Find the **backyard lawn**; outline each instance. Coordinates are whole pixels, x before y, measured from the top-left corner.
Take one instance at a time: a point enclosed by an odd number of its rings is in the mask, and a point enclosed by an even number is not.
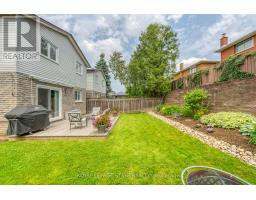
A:
[[[256,168],[247,165],[239,160],[208,146],[153,117],[146,114],[123,114],[120,118],[109,137],[105,140],[87,139],[89,140],[65,140],[17,141],[0,143],[0,184],[181,184],[180,174],[183,169],[192,165],[203,165],[212,166],[232,173],[242,178],[251,183],[256,184]]]

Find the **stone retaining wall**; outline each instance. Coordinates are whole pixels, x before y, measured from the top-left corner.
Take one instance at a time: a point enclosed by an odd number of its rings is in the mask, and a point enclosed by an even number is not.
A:
[[[233,81],[229,81],[208,85],[201,87],[209,92],[209,100],[208,98],[209,105],[209,109],[211,112],[228,111],[238,111],[251,113],[256,115],[256,77],[251,79],[237,80]],[[167,95],[165,99],[165,103],[170,104],[183,104],[183,96],[191,89],[186,89],[180,89],[172,91]]]

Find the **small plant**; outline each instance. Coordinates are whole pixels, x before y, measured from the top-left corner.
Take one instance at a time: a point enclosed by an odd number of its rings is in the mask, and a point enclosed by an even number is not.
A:
[[[200,89],[196,89],[192,90],[185,95],[184,98],[186,113],[190,113],[191,114],[193,118],[198,119],[208,111],[207,108],[205,101],[208,97],[208,93],[206,90]]]
[[[160,112],[161,108],[165,105],[163,104],[158,104],[155,108],[156,111],[159,112]]]
[[[254,130],[250,135],[250,139],[249,143],[254,144],[256,144],[256,130]]]
[[[206,124],[210,124],[216,127],[227,128],[239,128],[243,125],[247,123],[252,123],[256,122],[256,117],[255,117],[252,115],[246,113],[236,112],[220,112],[216,113],[212,113],[207,115],[202,116],[200,119],[201,123]]]
[[[119,109],[115,107],[114,108],[113,107],[111,111],[113,115],[113,116],[117,116],[119,112]]]
[[[240,132],[242,135],[246,135],[250,137],[250,139],[249,143],[254,144],[256,144],[256,122],[250,122],[252,123],[247,123],[241,126],[240,131]]]
[[[180,115],[182,114],[182,110],[183,110],[181,106],[173,104],[174,105],[166,105],[162,106],[162,108],[160,110],[161,113],[165,115],[171,115],[175,116]]]
[[[256,122],[251,122],[253,123],[249,123],[243,124],[240,128],[240,132],[242,135],[246,135],[249,136],[255,129],[256,131]]]
[[[111,127],[111,123],[110,119],[108,115],[103,115],[101,116],[96,118],[93,124],[94,124],[94,126],[98,128],[98,129],[102,127],[107,128]]]

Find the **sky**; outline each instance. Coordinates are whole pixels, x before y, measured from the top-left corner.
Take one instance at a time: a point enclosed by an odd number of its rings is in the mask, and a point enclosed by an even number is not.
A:
[[[177,64],[183,62],[186,68],[187,67],[196,62],[203,59],[219,60],[219,54],[213,52],[219,48],[219,40],[222,33],[226,33],[229,38],[229,42],[234,40],[256,29],[256,15],[183,15],[177,14],[171,15],[95,15],[39,15],[43,18],[71,33],[74,37],[91,65],[93,68],[99,57],[100,53],[105,53],[107,61],[114,50],[122,52],[127,63],[128,63],[131,55],[137,46],[139,37],[142,32],[146,30],[147,26],[152,23],[160,23],[170,25],[174,31],[178,33],[180,58],[177,60]],[[111,82],[112,91],[121,92],[126,90],[117,79],[115,81],[112,75]]]

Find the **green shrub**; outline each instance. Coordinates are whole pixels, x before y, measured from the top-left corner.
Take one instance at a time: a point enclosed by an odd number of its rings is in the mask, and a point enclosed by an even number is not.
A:
[[[155,108],[156,111],[159,112],[160,112],[161,108],[165,105],[163,104],[158,104]]]
[[[174,105],[165,105],[161,108],[160,112],[165,115],[178,115],[182,114],[182,107],[178,105],[172,104]]]
[[[254,130],[250,135],[250,139],[249,143],[254,144],[256,144],[256,130]]]
[[[236,79],[250,78],[254,76],[254,74],[253,73],[249,73],[242,70],[241,67],[243,65],[246,58],[246,56],[237,55],[229,57],[227,60],[226,60],[220,64],[219,69],[223,70],[222,71],[221,74],[219,78],[219,81],[238,80]]]
[[[252,123],[247,123],[242,125],[240,128],[240,132],[243,136],[244,135],[250,136],[250,140],[249,143],[254,144],[256,144],[256,122],[250,122]]]
[[[185,106],[184,106],[182,110],[182,115],[185,117],[193,117],[193,113],[192,113],[191,109]]]
[[[243,135],[247,135],[248,137],[255,129],[256,131],[256,123],[252,122],[250,123],[246,123],[242,125],[241,125],[240,129],[240,133]]]
[[[243,125],[247,123],[249,123],[256,122],[256,117],[246,113],[236,112],[219,112],[217,113],[213,113],[206,115],[202,116],[200,120],[203,124],[210,124],[217,127],[226,128],[239,128]]]
[[[194,89],[187,93],[186,94],[184,97],[184,101],[185,105],[184,105],[186,112],[192,114],[190,115],[196,119],[199,119],[203,114],[207,113],[207,107],[205,101],[208,97],[208,93],[206,90],[200,89]]]

